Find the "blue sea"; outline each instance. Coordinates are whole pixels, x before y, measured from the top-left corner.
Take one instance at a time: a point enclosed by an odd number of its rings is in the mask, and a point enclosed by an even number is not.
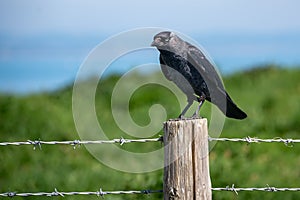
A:
[[[56,34],[52,35],[22,36],[0,35],[0,92],[22,94],[55,90],[68,84],[72,84],[80,67],[92,50],[108,37],[104,35],[96,36],[73,36]],[[222,75],[227,75],[239,71],[247,70],[257,66],[270,63],[288,67],[296,67],[300,66],[300,33],[273,33],[271,34],[204,34],[206,35],[197,34],[189,35],[207,52],[218,68]],[[149,48],[142,50],[136,51],[120,56],[111,62],[110,70],[105,74],[118,73],[124,73],[134,66],[151,63],[158,63],[158,52],[154,49]],[[107,49],[108,56],[113,49]]]

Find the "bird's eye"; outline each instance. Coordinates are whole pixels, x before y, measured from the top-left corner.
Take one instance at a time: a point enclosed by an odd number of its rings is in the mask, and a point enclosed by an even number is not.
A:
[[[161,39],[165,42],[168,42],[169,40],[169,38],[163,38]]]

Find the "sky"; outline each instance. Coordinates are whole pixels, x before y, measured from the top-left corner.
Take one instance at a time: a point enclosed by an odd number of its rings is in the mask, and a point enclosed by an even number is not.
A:
[[[253,0],[249,1],[237,0],[222,1],[218,0],[172,1],[143,1],[133,0],[121,1],[111,0],[107,1],[91,0],[49,0],[45,1],[35,0],[0,0],[0,91],[22,93],[55,89],[69,83],[74,79],[81,64],[92,49],[106,39],[121,32],[142,27],[160,27],[175,30],[191,37],[204,47],[219,67],[221,72],[228,73],[245,69],[257,64],[271,62],[287,65],[298,65],[300,61],[300,0]]]
[[[299,10],[300,2],[296,0],[253,0],[249,1],[235,0],[219,1],[221,0],[200,1],[202,0],[188,1],[174,0],[159,1],[155,0],[151,1],[144,1],[134,0],[120,1],[112,0],[108,1],[88,0],[53,0],[49,1],[31,0],[22,1],[18,0],[2,0],[0,4],[1,8],[0,16],[1,22],[1,32],[6,32],[20,34],[41,34],[51,33],[86,34],[106,32],[108,34],[115,33],[129,29],[146,26],[168,27],[185,33],[198,32],[206,32],[211,33],[216,31],[229,32],[254,32],[293,31],[298,31],[300,27]]]

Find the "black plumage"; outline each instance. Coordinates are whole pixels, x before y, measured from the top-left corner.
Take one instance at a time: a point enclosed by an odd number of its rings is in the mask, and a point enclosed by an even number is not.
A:
[[[225,90],[220,78],[214,67],[206,57],[199,49],[182,39],[172,32],[164,31],[154,36],[154,40],[151,45],[156,47],[160,53],[159,59],[160,61],[162,71],[167,79],[174,82],[187,96],[188,103],[182,112],[179,117],[182,118],[194,101],[198,101],[199,105],[193,117],[197,117],[200,109],[204,101],[207,100],[214,104],[229,118],[242,119],[246,118],[247,116],[233,101]]]

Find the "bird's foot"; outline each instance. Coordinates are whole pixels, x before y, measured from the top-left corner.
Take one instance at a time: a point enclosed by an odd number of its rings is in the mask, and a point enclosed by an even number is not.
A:
[[[178,118],[179,120],[183,120],[188,118],[183,115],[181,113]]]
[[[202,117],[197,114],[194,113],[192,116],[193,117],[186,117],[183,115],[178,115],[180,116],[176,119],[178,120],[182,120],[197,119],[202,119]]]
[[[194,119],[202,119],[202,117],[197,114],[199,113],[194,113],[191,118]]]

